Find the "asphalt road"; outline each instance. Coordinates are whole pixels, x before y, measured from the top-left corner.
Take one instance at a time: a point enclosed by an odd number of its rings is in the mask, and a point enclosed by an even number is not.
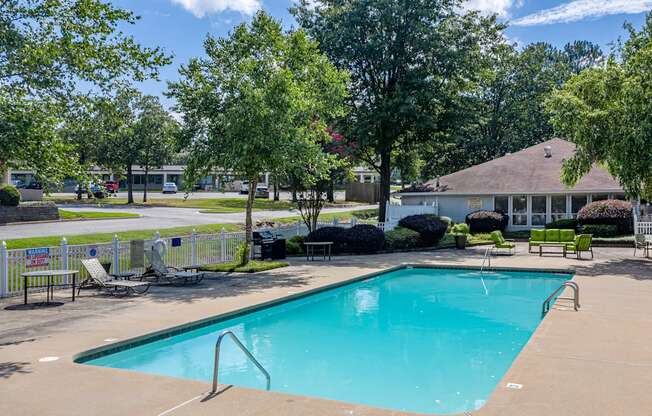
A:
[[[207,199],[230,198],[240,198],[244,199],[248,196],[235,192],[227,192],[223,193],[219,192],[197,192],[195,193],[189,194],[188,199]],[[150,191],[147,196],[151,199],[177,199],[185,197],[185,192],[179,192],[175,194],[163,194],[160,192],[154,192]],[[54,198],[61,197],[75,197],[75,193],[54,193],[50,195]],[[344,201],[345,197],[345,191],[335,191],[335,199],[339,201]],[[290,200],[291,196],[290,192],[281,191],[279,196],[281,200]],[[138,191],[134,193],[134,198],[136,202],[142,201],[142,192]],[[127,198],[127,192],[119,192],[117,196],[120,198]]]
[[[135,230],[152,230],[175,227],[220,223],[244,223],[244,213],[210,214],[200,213],[198,209],[153,207],[115,208],[107,206],[100,208],[88,207],[80,208],[64,207],[70,211],[101,211],[124,212],[142,214],[141,218],[134,218],[60,222],[10,225],[0,226],[0,240],[20,238],[97,233],[104,233]],[[262,219],[287,217],[299,214],[296,210],[281,210],[277,211],[254,211],[253,215],[254,221]],[[376,205],[335,208],[324,208],[323,213],[348,211],[375,208]]]

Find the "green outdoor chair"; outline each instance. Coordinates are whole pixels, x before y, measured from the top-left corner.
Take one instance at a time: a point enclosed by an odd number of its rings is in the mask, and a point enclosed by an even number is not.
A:
[[[591,252],[591,259],[595,258],[594,257],[592,246],[592,235],[586,234],[581,234],[576,237],[574,243],[567,244],[566,249],[567,254],[570,253],[575,253],[578,259],[581,259],[581,252]]]
[[[493,231],[491,234],[491,238],[495,245],[494,248],[497,250],[508,250],[508,254],[511,255],[515,254],[516,249],[516,245],[514,241],[505,239],[500,231]]]

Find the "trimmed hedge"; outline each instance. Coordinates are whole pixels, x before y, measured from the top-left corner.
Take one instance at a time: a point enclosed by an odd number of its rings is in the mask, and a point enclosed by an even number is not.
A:
[[[602,238],[607,238],[616,237],[621,235],[619,231],[617,226],[612,224],[588,224],[582,227],[582,234],[591,234],[595,237]]]
[[[425,245],[436,245],[443,237],[445,235],[449,225],[447,221],[435,215],[429,214],[423,215],[415,215],[406,217],[400,220],[398,226],[412,230],[420,234],[421,239]]]
[[[617,232],[621,235],[633,234],[633,222],[632,205],[630,202],[618,200],[605,200],[591,203],[587,205],[579,211],[577,219],[579,224],[583,226],[588,225],[615,225],[617,228]]]
[[[5,206],[14,207],[19,205],[21,197],[20,193],[16,187],[9,185],[0,188],[0,205]]]
[[[418,232],[402,227],[397,227],[385,233],[385,247],[389,250],[399,250],[417,248],[424,245]]]
[[[350,228],[332,227],[326,227],[320,228],[312,232],[306,237],[305,241],[310,242],[333,242],[333,252],[338,253],[346,252],[351,253],[372,253],[382,250],[385,244],[385,236],[383,231],[372,225],[366,224],[361,224]]]
[[[501,212],[493,211],[481,210],[470,213],[466,216],[465,221],[469,226],[471,233],[489,233],[498,230],[502,232],[506,229],[509,221],[509,216]]]
[[[546,230],[547,229],[571,229],[575,230],[578,228],[578,224],[577,220],[573,219],[561,219],[559,220],[553,221],[545,225]]]

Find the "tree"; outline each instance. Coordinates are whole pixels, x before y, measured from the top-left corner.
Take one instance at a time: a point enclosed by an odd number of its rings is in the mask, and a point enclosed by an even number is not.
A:
[[[302,166],[304,170],[320,170],[323,166],[320,142],[327,138],[326,123],[330,120],[343,115],[342,102],[346,95],[347,74],[337,70],[320,52],[316,44],[308,39],[303,31],[284,33],[279,23],[264,12],[258,12],[250,23],[238,25],[227,38],[216,39],[209,36],[205,42],[206,58],[194,58],[180,70],[181,80],[170,84],[170,95],[178,100],[177,111],[183,114],[184,122],[181,143],[190,149],[185,183],[194,183],[195,179],[217,169],[247,178],[249,182],[245,224],[247,248],[252,240],[252,210],[258,177],[265,172],[288,171],[287,166]]]
[[[134,135],[133,140],[138,146],[140,151],[137,160],[137,164],[144,168],[144,177],[143,202],[147,202],[147,195],[149,179],[149,171],[151,167],[160,167],[168,162],[172,157],[174,146],[174,142],[179,126],[178,124],[162,106],[158,98],[154,96],[144,96],[138,104],[139,110],[138,118],[135,124],[133,132]]]
[[[652,14],[648,14],[645,26],[639,31],[627,24],[630,37],[621,48],[621,62],[612,56],[604,66],[589,68],[571,78],[562,88],[558,89],[546,103],[551,116],[551,121],[559,133],[573,141],[577,146],[575,156],[564,163],[561,179],[569,186],[574,186],[596,163],[606,166],[612,175],[618,179],[629,196],[648,196],[652,186],[652,108],[650,104],[652,98]]]
[[[135,137],[135,131],[139,109],[142,97],[138,92],[130,88],[121,88],[112,96],[104,97],[99,101],[96,121],[100,127],[100,132],[98,136],[99,148],[98,160],[100,164],[109,168],[114,172],[126,172],[128,192],[128,204],[132,204],[134,200],[133,195],[133,176],[132,167],[139,161],[142,145]]]
[[[380,220],[384,219],[386,203],[389,199],[392,152],[410,140],[429,140],[446,125],[447,107],[467,86],[476,73],[475,68],[482,43],[493,36],[500,27],[495,22],[495,18],[484,18],[475,13],[458,15],[458,0],[326,0],[315,3],[307,0],[302,0],[299,5],[291,10],[299,22],[319,43],[321,48],[339,68],[348,70],[352,75],[349,126],[346,136],[355,140],[359,146],[359,156],[378,169],[381,177]]]
[[[67,160],[71,148],[55,131],[63,120],[68,102],[75,94],[81,84],[101,89],[109,87],[117,80],[128,78],[139,80],[156,77],[160,66],[168,63],[169,59],[158,49],[143,48],[118,29],[120,25],[136,23],[138,18],[128,11],[117,8],[103,0],[7,0],[0,3],[0,174],[9,168],[18,166],[35,170],[42,177],[59,181],[75,167]]]

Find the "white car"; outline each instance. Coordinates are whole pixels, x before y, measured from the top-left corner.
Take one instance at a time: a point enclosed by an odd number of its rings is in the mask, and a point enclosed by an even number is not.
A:
[[[242,181],[241,185],[240,186],[240,194],[248,194],[249,188],[249,182],[247,181]]]
[[[257,198],[269,198],[269,190],[267,186],[265,185],[259,185],[256,187],[255,196]]]
[[[171,182],[168,182],[163,184],[162,193],[165,194],[169,193],[174,194],[176,194],[178,190],[177,186],[175,183]]]

